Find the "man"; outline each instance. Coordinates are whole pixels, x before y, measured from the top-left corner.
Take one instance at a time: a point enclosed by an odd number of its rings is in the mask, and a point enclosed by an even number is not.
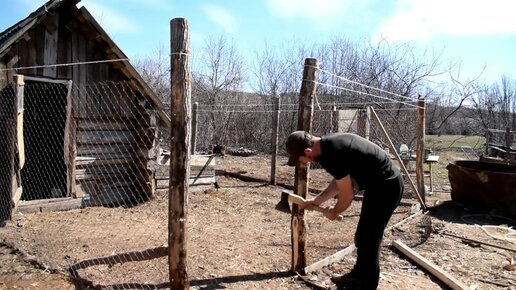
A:
[[[359,188],[364,191],[360,217],[355,235],[355,242],[357,249],[357,260],[352,271],[345,275],[331,278],[336,284],[357,287],[361,289],[376,289],[378,285],[380,272],[379,261],[380,248],[384,230],[395,209],[400,202],[404,187],[402,177],[398,168],[394,166],[388,154],[380,147],[368,140],[357,135],[349,133],[336,133],[318,137],[302,131],[295,131],[288,136],[286,143],[286,148],[289,155],[288,165],[293,166],[299,163],[317,162],[334,178],[330,183],[327,188],[314,198],[308,200],[301,206],[309,210],[336,196],[337,201],[333,208],[328,208],[324,213],[325,217],[331,220],[338,218],[339,214],[347,209],[353,200],[353,194],[352,177],[356,182]]]

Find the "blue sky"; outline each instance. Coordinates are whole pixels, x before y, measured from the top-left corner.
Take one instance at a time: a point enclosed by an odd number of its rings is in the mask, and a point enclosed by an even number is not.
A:
[[[296,0],[105,0],[82,0],[77,6],[85,6],[131,60],[141,57],[152,56],[160,47],[168,52],[170,35],[169,24],[171,19],[179,17],[188,18],[190,25],[190,33],[193,53],[202,45],[207,37],[217,38],[223,33],[227,39],[234,41],[242,53],[261,50],[266,42],[270,45],[277,45],[287,41],[324,42],[336,36],[375,43],[381,38],[393,42],[410,42],[420,49],[444,50],[445,58],[463,62],[462,77],[466,78],[476,76],[486,66],[483,77],[489,82],[498,82],[503,74],[516,80],[516,18],[513,14],[516,9],[516,1],[512,0]],[[0,15],[0,30],[3,30],[26,16],[45,2],[40,0],[3,0]]]

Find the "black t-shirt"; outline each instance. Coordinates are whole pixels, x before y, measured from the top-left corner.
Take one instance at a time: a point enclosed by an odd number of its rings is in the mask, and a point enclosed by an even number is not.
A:
[[[387,153],[382,148],[361,136],[349,133],[334,133],[321,137],[321,154],[317,161],[319,162],[324,169],[336,179],[340,179],[349,175],[356,181],[360,189],[366,189],[378,184],[382,181],[392,179],[398,177],[400,173],[399,169],[393,164]]]

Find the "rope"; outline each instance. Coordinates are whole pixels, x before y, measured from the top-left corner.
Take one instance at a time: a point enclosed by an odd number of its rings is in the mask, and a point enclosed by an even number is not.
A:
[[[351,92],[362,94],[381,99],[388,100],[393,102],[400,103],[404,104],[408,106],[414,107],[419,109],[423,109],[423,108],[416,105],[414,105],[410,103],[396,100],[386,97],[384,97],[376,95],[369,93],[359,91],[342,87],[337,86],[324,83],[316,82],[318,81],[312,81],[315,83],[320,85]],[[309,81],[311,80],[306,80]]]
[[[497,218],[507,220],[511,222],[516,224],[516,220],[515,220],[502,216],[487,214],[472,214],[468,215],[465,215],[460,218],[465,222],[474,224],[474,226],[479,228],[487,235],[495,239],[504,241],[516,244],[516,230],[508,226],[488,225],[480,225],[477,223],[468,222],[466,219],[470,217],[478,217]],[[507,233],[503,235],[496,235],[491,233],[486,229],[491,228],[498,229],[503,231],[507,231]]]
[[[53,67],[51,68],[58,67],[66,66],[83,65],[92,64],[107,63],[114,62],[127,61],[130,59],[125,58],[125,59],[105,60],[96,61],[76,62],[72,63],[54,64],[48,65],[30,66],[24,67],[10,68],[0,69],[0,71],[20,70],[27,69],[48,68]]]
[[[366,85],[362,83],[355,81],[350,80],[344,77],[337,75],[325,70],[321,69],[318,70],[324,73],[326,73],[337,78],[346,82],[355,84],[367,88],[386,93],[391,95],[410,100],[415,100],[415,98],[412,98],[405,96],[392,92],[378,88]]]

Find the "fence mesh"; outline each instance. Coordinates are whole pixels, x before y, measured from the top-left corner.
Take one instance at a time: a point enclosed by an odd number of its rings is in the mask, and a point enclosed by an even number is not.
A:
[[[156,115],[141,93],[133,88],[126,82],[112,82],[92,83],[82,86],[59,83],[26,80],[24,86],[9,85],[0,90],[0,149],[2,160],[0,167],[0,214],[4,222],[12,217],[14,230],[5,231],[4,240],[13,242],[19,248],[37,252],[41,263],[50,269],[63,270],[73,265],[71,274],[77,278],[86,278],[94,283],[113,285],[128,289],[139,283],[145,282],[139,289],[152,288],[155,284],[168,282],[168,262],[166,258],[167,227],[168,201],[165,193],[156,192],[153,173],[156,156]],[[14,201],[21,215],[12,215]],[[53,211],[57,209],[66,209],[69,211]],[[154,194],[156,198],[149,199]]]
[[[17,242],[15,247],[35,251],[44,267],[57,270],[69,269],[72,276],[79,279],[85,278],[95,284],[114,285],[122,289],[149,289],[168,282],[168,265],[166,248],[168,228],[168,200],[166,191],[156,191],[156,170],[159,166],[161,148],[169,148],[167,133],[158,137],[156,113],[143,94],[126,82],[101,82],[78,86],[67,82],[49,82],[26,80],[24,85],[11,84],[0,90],[0,152],[3,159],[0,166],[0,215],[2,222],[12,219],[3,241]],[[278,147],[280,155],[285,155],[284,145],[286,137],[296,129],[298,95],[282,95],[279,112],[275,109],[274,98],[239,98],[240,101],[216,106],[200,100],[197,112],[196,153],[213,153],[214,145],[224,145],[227,154],[244,155],[262,154],[271,156],[274,139],[275,116],[279,114],[278,127]],[[364,136],[389,151],[388,139],[383,134],[384,127],[397,149],[403,143],[413,150],[415,146],[418,111],[367,103],[353,95],[330,95],[320,91],[315,101],[312,132],[319,136],[334,132],[352,132]],[[366,106],[374,106],[382,125],[371,118]],[[14,205],[21,215],[13,215]]]

